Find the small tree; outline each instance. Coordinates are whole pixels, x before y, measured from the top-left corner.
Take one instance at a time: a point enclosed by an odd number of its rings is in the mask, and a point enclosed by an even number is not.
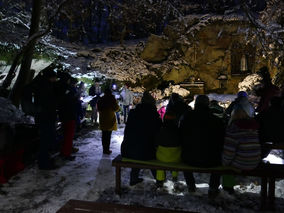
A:
[[[2,85],[2,91],[7,89],[11,84],[12,81],[16,75],[17,66],[20,62],[21,66],[18,77],[10,93],[9,97],[14,105],[19,106],[21,96],[23,87],[33,78],[34,73],[30,69],[32,61],[34,50],[37,40],[44,36],[50,32],[54,23],[54,21],[57,16],[64,6],[65,7],[71,0],[65,0],[60,3],[55,11],[53,15],[50,16],[45,29],[40,30],[41,17],[44,1],[42,0],[33,0],[32,11],[31,23],[29,32],[29,36],[27,40],[20,50],[16,55],[14,59],[10,69]],[[53,2],[53,9],[56,4]],[[44,8],[48,9],[47,7]]]

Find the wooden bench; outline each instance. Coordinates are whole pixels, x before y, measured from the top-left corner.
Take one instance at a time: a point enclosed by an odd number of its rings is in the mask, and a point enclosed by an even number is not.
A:
[[[187,166],[184,164],[176,165],[178,164],[163,163],[156,161],[136,161],[129,159],[123,159],[119,154],[112,162],[112,166],[115,167],[116,175],[116,179],[115,190],[116,194],[121,194],[121,168],[131,168],[148,169],[157,170],[180,171],[185,172],[208,173],[213,173],[223,175],[247,176],[260,177],[261,179],[261,209],[274,209],[275,193],[275,178],[284,178],[284,162],[273,162],[273,158],[270,162],[267,159],[266,163],[262,162],[257,169],[250,171],[245,171],[235,170],[229,167],[207,168],[199,168]]]
[[[111,203],[102,203],[86,201],[74,200],[69,200],[64,206],[57,211],[57,213],[111,213],[109,212],[116,213],[146,213],[144,212],[151,213],[187,213],[184,211],[168,210],[166,209],[154,208],[138,206],[128,205],[115,204]]]

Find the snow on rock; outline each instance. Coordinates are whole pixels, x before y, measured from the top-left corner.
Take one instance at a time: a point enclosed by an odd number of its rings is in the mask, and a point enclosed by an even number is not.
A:
[[[252,75],[248,75],[242,82],[240,82],[238,86],[239,90],[239,91],[243,91],[250,92],[262,86],[261,82],[262,78],[260,75],[256,74],[250,74]]]
[[[190,92],[189,91],[185,89],[180,87],[180,85],[170,85],[169,87],[163,90],[163,91],[158,89],[154,90],[151,92],[154,97],[158,100],[163,99],[165,97],[169,97],[172,93],[176,93],[183,97],[184,97],[190,94]]]
[[[0,123],[7,123],[11,124],[20,123],[30,123],[33,121],[29,118],[31,117],[24,116],[26,115],[20,110],[13,105],[9,100],[2,97],[0,97]]]

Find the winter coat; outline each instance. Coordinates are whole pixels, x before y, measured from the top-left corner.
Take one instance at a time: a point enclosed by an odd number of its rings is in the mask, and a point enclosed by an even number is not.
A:
[[[245,170],[249,170],[253,169],[257,167],[261,159],[261,149],[258,136],[258,123],[253,119],[248,119],[244,120],[238,120],[234,122],[227,128],[226,133],[224,144],[223,159],[223,165],[228,166],[232,166],[238,169]]]
[[[165,106],[162,106],[158,111],[159,114],[161,119],[163,119],[165,114],[166,110]]]
[[[260,125],[260,131],[259,129],[260,139],[261,143],[269,142],[278,143],[284,143],[284,127],[283,129],[284,123],[284,109],[281,105],[281,100],[279,97],[279,103],[271,106],[268,109],[268,110],[258,114],[257,118],[256,118]]]
[[[24,90],[24,99],[26,99],[27,100],[22,100],[22,104],[28,103],[27,104],[30,112],[29,114],[33,115],[35,118],[35,122],[37,123],[48,122],[55,122],[56,120],[57,98],[55,91],[54,83],[51,82],[47,79],[41,76],[37,76]],[[27,107],[22,107],[25,108]]]
[[[89,95],[92,96],[98,95],[96,96],[98,96],[102,93],[101,88],[100,86],[96,85],[92,85],[89,90]]]
[[[182,118],[180,124],[181,143],[182,149],[182,160],[189,165],[193,166],[202,167],[212,167],[216,166],[221,165],[221,156],[223,147],[224,135],[224,125],[221,119],[217,117],[210,112],[209,108],[200,108],[192,111],[188,111]]]
[[[130,110],[129,114],[124,133],[124,137],[123,141],[121,145],[121,153],[123,157],[130,158],[138,160],[148,160],[155,159],[156,150],[155,147],[155,137],[161,126],[162,122],[160,118],[156,108],[154,105],[146,104],[138,104],[135,109]]]
[[[115,111],[116,113],[119,109],[119,107],[115,98],[113,95],[105,95],[99,99],[97,105],[99,113],[99,121],[100,129],[103,131],[110,131],[117,130],[117,125]]]
[[[260,100],[258,106],[256,110],[258,112],[266,111],[269,107],[270,102],[272,98],[276,96],[280,96],[280,89],[276,86],[271,84],[271,85],[265,87],[257,91],[257,95],[259,95],[260,96]]]
[[[77,96],[77,91],[75,87],[72,87],[66,83],[62,82],[58,82],[56,92],[57,90],[58,99],[59,117],[60,121],[64,121],[63,122],[72,120],[76,120],[78,116],[79,112],[78,106],[79,102],[79,100]]]
[[[129,89],[125,88],[124,88],[121,93],[122,100],[122,104],[125,106],[132,105],[133,103],[133,94]]]
[[[166,123],[164,123],[156,136],[156,141],[157,149],[156,156],[157,160],[159,160],[163,162],[180,162],[181,160],[181,146],[178,127],[175,125],[174,121],[170,121],[173,123],[168,124],[166,120]]]

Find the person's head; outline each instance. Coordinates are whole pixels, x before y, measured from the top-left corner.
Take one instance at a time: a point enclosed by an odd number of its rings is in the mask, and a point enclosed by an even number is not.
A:
[[[107,88],[104,90],[104,95],[107,96],[111,96],[112,94],[111,89]]]
[[[124,88],[128,89],[130,85],[128,84],[130,83],[125,83],[124,86]]]
[[[240,106],[236,107],[232,112],[231,117],[229,122],[230,124],[235,121],[240,120],[248,119],[250,118],[246,111]]]
[[[194,99],[195,98],[191,95],[186,95],[188,96],[184,97],[184,101],[187,105],[191,103]]]
[[[245,91],[239,91],[237,95],[238,98],[246,97],[247,99],[248,95]]]
[[[264,67],[261,67],[258,73],[262,76],[263,82],[265,84],[271,84],[271,77],[267,66],[262,66]]]
[[[184,100],[183,99],[180,95],[176,93],[172,93],[170,97],[169,102],[167,106],[167,110],[171,110],[175,108],[180,106],[180,105],[184,104]]]
[[[143,94],[143,96],[141,100],[142,105],[143,104],[148,104],[156,106],[154,105],[156,105],[156,101],[151,94],[147,91],[146,90]]]
[[[218,101],[216,100],[211,100],[209,105],[212,106],[219,106]]]
[[[60,82],[69,83],[71,82],[71,79],[72,77],[69,73],[65,72],[60,72],[59,71],[58,76],[60,80]]]
[[[209,100],[208,96],[204,95],[198,95],[195,101],[195,109],[198,109],[202,108],[204,109],[209,108]]]
[[[57,76],[56,72],[52,69],[46,69],[42,71],[42,76],[46,79],[51,82],[56,82],[57,78]]]
[[[70,85],[72,86],[76,86],[78,82],[77,78],[71,77],[70,80]],[[81,83],[83,83],[82,81]],[[80,85],[81,87],[81,84]]]

